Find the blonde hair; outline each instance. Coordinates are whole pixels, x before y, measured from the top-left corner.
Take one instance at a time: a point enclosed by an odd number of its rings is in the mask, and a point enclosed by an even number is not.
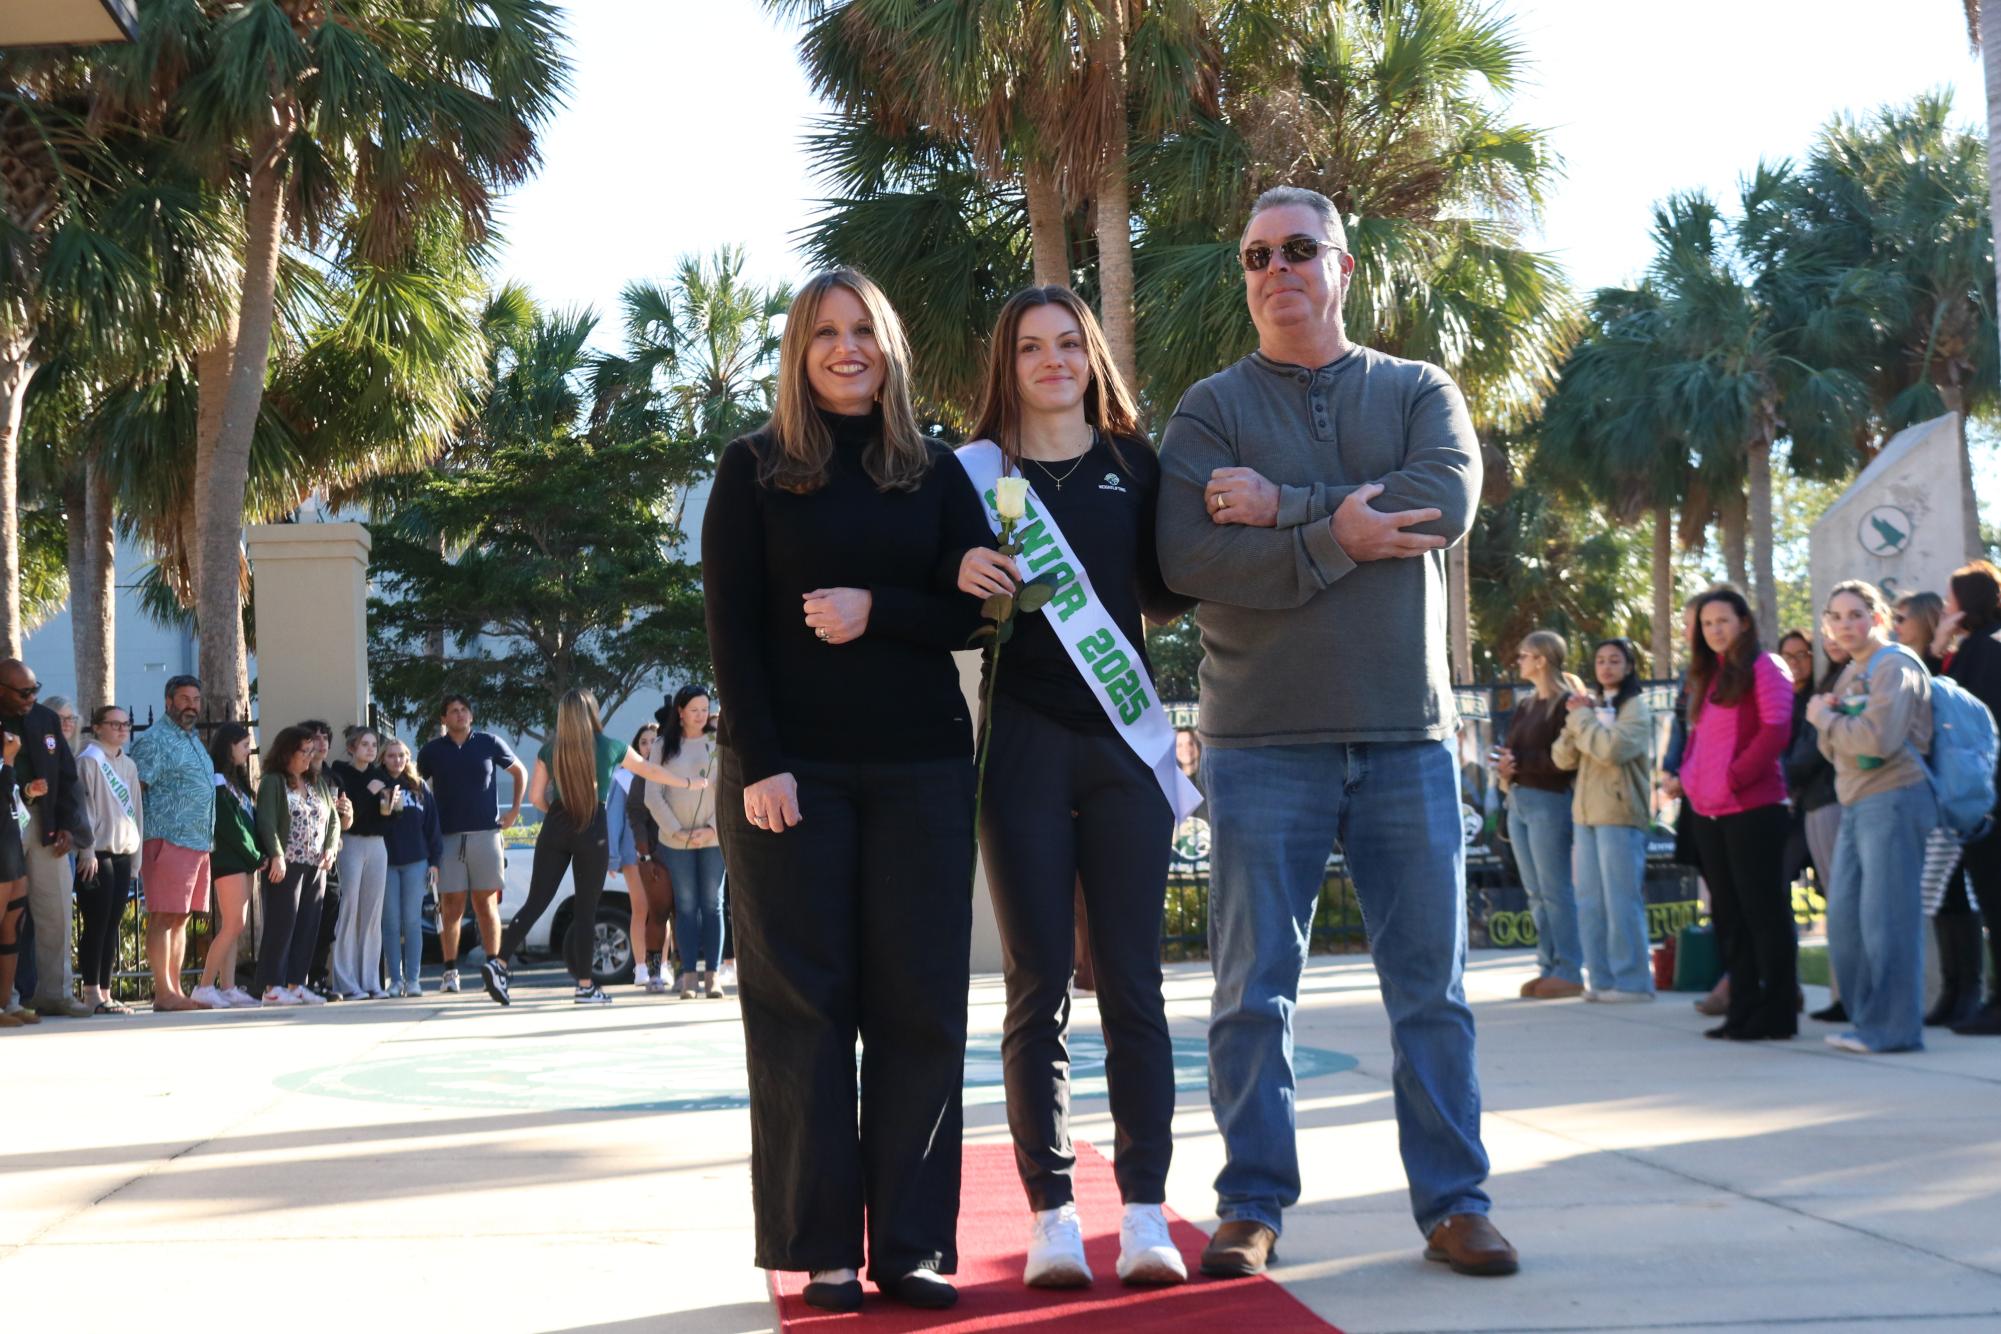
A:
[[[392,780],[402,785],[410,792],[418,792],[421,779],[414,750],[401,737],[390,735],[382,738],[378,761],[386,769],[387,759],[392,749],[402,751],[406,758],[402,772]]]
[[[599,801],[596,773],[596,738],[604,730],[593,693],[583,689],[571,689],[562,696],[558,707],[553,769],[560,804],[578,829],[586,828],[595,817]]]
[[[1087,304],[1070,289],[1059,284],[1029,287],[1011,296],[1000,311],[989,347],[983,397],[970,438],[991,440],[998,445],[1010,470],[1018,463],[1022,408],[1016,349],[1020,325],[1029,310],[1051,305],[1063,308],[1076,322],[1084,344],[1091,376],[1084,398],[1084,419],[1108,438],[1138,435],[1138,411],[1134,398],[1120,376],[1099,323]],[[1116,443],[1111,443],[1115,459],[1124,467]]]
[[[860,302],[870,321],[883,362],[883,381],[877,397],[882,417],[881,439],[864,450],[863,466],[879,491],[915,490],[929,471],[931,458],[928,442],[918,425],[911,401],[911,354],[901,322],[881,288],[856,269],[841,267],[817,274],[800,289],[789,310],[781,343],[772,417],[765,428],[775,445],[760,461],[759,483],[802,495],[825,486],[835,444],[813,398],[807,363],[824,296],[835,287],[845,288]]]
[[[1589,694],[1584,681],[1575,674],[1564,670],[1568,647],[1565,638],[1555,631],[1543,629],[1531,632],[1520,641],[1520,647],[1541,657],[1547,665],[1555,681],[1571,694]]]
[[[1936,593],[1928,591],[1919,591],[1903,595],[1895,601],[1894,610],[1904,612],[1907,616],[1916,618],[1923,626],[1925,642],[1928,646],[1936,636],[1939,624],[1944,614],[1944,599]]]

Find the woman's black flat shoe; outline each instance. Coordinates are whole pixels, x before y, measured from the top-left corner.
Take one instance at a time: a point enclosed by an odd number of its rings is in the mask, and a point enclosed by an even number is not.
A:
[[[887,1286],[886,1292],[899,1301],[914,1308],[932,1310],[948,1309],[956,1304],[959,1293],[953,1285],[935,1276],[929,1270],[902,1275]]]
[[[863,1304],[863,1287],[858,1278],[842,1282],[809,1282],[803,1292],[803,1298],[808,1305],[832,1312],[852,1312],[860,1310]]]
[[[1828,1006],[1811,1013],[1808,1017],[1817,1022],[1830,1023],[1844,1023],[1848,1021],[1848,1016],[1843,1003],[1837,1000]]]

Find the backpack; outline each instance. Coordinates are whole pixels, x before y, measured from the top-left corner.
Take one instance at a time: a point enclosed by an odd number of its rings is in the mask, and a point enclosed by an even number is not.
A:
[[[1997,732],[1994,718],[1984,703],[1947,676],[1930,677],[1933,720],[1933,740],[1929,759],[1912,750],[1929,782],[1939,809],[1939,826],[1963,843],[1982,835],[1989,829],[1996,800]],[[1922,659],[1905,646],[1892,644],[1874,652],[1865,671],[1865,681],[1883,654],[1903,653],[1924,670]]]

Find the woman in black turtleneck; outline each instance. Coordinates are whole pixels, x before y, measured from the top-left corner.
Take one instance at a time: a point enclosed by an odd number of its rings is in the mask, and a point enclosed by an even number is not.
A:
[[[722,715],[720,828],[733,891],[750,1090],[757,1265],[810,1274],[806,1300],[833,1310],[859,1307],[865,1216],[870,1281],[913,1306],[949,1307],[957,1294],[939,1275],[954,1273],[969,948],[973,786],[971,724],[952,656],[981,624],[979,601],[954,589],[964,550],[993,542],[978,499],[950,452],[918,431],[909,400],[909,355],[899,321],[878,287],[844,268],[814,277],[793,302],[782,341],[774,418],[756,433],[731,443],[720,460],[703,525],[704,591]],[[854,1045],[863,1042],[859,1135]]]

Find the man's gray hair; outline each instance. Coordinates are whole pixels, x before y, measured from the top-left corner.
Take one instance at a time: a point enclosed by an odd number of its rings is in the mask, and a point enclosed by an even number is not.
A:
[[[1348,248],[1346,234],[1339,210],[1331,199],[1316,190],[1293,186],[1277,186],[1266,190],[1256,199],[1243,234],[1247,238],[1250,224],[1261,213],[1273,208],[1298,205],[1311,209],[1320,219],[1332,244],[1346,252]]]

